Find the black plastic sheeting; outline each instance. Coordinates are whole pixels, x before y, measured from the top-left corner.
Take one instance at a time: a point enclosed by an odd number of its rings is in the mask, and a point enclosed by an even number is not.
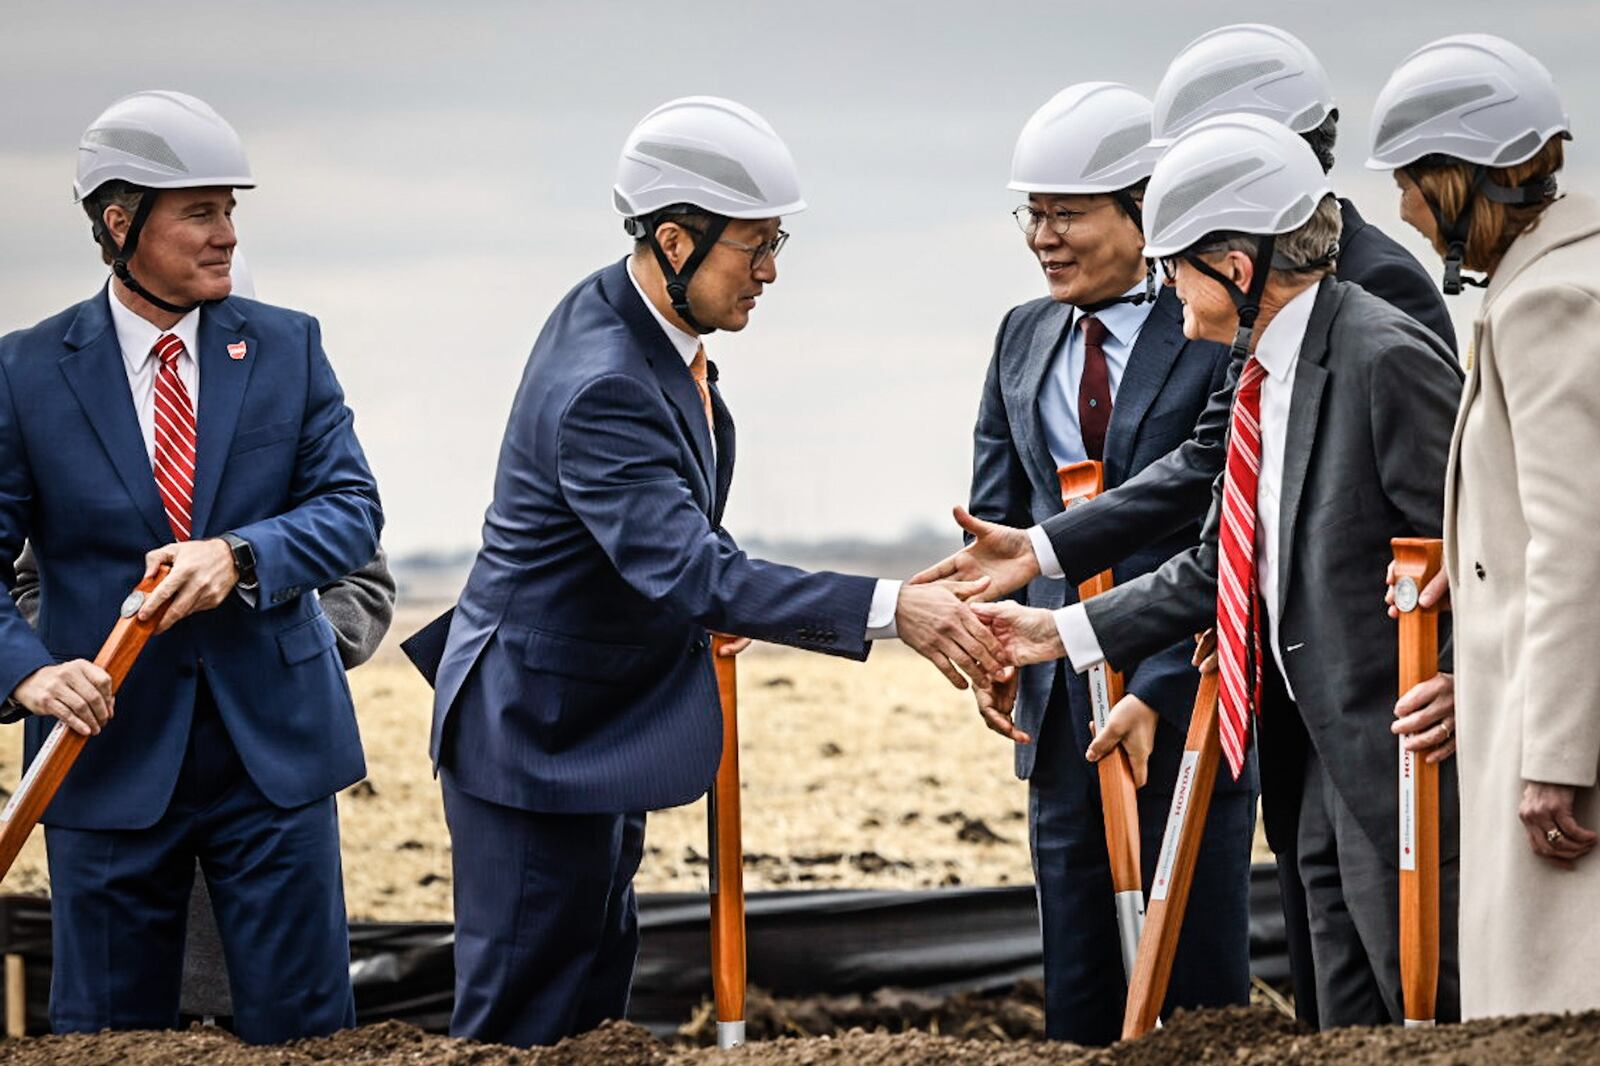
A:
[[[913,891],[811,891],[754,893],[747,898],[748,981],[781,996],[859,994],[890,986],[941,995],[965,991],[996,991],[1043,972],[1036,906],[1031,886]],[[352,972],[360,1024],[396,1018],[436,1032],[446,1029],[453,996],[452,927],[447,923],[354,923],[351,930]],[[710,992],[708,901],[702,893],[640,895],[641,952],[629,1018],[661,1034],[674,1030]],[[25,958],[29,1033],[46,1032],[50,952],[49,901],[31,897],[0,897],[0,947]],[[1250,940],[1253,973],[1275,986],[1287,987],[1288,968],[1276,878],[1271,865],[1252,868]]]

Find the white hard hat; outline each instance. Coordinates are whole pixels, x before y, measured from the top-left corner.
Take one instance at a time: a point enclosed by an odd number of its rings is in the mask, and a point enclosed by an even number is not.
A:
[[[1509,41],[1488,34],[1467,34],[1443,38],[1416,50],[1399,65],[1377,97],[1372,120],[1372,148],[1367,167],[1388,171],[1412,164],[1427,155],[1440,154],[1485,166],[1506,167],[1531,159],[1551,136],[1570,132],[1568,116],[1549,71],[1535,58]]]
[[[643,217],[670,205],[688,203],[714,214],[739,219],[767,219],[804,210],[794,159],[771,125],[753,110],[730,100],[707,95],[675,99],[651,111],[629,134],[621,154],[612,198],[617,212],[628,218]]]
[[[1317,128],[1336,107],[1330,81],[1320,62],[1305,44],[1285,30],[1262,24],[1236,24],[1213,30],[1189,43],[1169,65],[1153,97],[1153,135],[1156,146],[1165,147],[1181,133],[1208,118],[1225,113],[1243,112],[1273,119],[1299,134]]]
[[[107,181],[120,180],[148,188],[165,189],[223,186],[242,189],[256,185],[240,140],[233,128],[205,102],[181,92],[154,90],[132,94],[115,102],[90,124],[79,141],[74,197],[79,202]]]
[[[1125,85],[1104,81],[1079,83],[1062,90],[1032,115],[1019,135],[1013,155],[1009,188],[1028,193],[1068,194],[1112,193],[1132,186],[1149,177],[1161,152],[1150,146],[1152,104],[1149,100]]]
[[[1259,235],[1285,234],[1305,223],[1332,188],[1312,148],[1288,127],[1257,115],[1233,114],[1211,118],[1181,135],[1158,160],[1144,198],[1146,257],[1170,257],[1184,252],[1212,232],[1223,231]]]

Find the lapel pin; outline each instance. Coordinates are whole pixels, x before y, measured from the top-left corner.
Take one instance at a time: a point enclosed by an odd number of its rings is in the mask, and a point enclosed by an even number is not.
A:
[[[237,361],[242,360],[246,357],[247,351],[247,342],[242,340],[227,345],[227,352],[231,359]]]

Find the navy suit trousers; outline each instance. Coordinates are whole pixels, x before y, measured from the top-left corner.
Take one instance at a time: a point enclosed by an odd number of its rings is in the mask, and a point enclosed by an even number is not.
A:
[[[460,789],[447,768],[441,774],[446,817],[453,844],[456,990],[450,1035],[522,1047],[550,1044],[625,1016],[639,945],[637,912],[632,880],[643,856],[645,814],[556,814],[533,812],[485,801]]]
[[[1047,1037],[1087,1045],[1107,1045],[1120,1038],[1127,992],[1104,828],[1097,770],[1077,748],[1062,679],[1058,677],[1037,743],[1040,747],[1030,781],[1030,835],[1043,938]],[[1214,793],[1163,1014],[1177,1009],[1247,1004],[1250,989],[1248,887],[1256,795],[1251,790]],[[1153,878],[1171,799],[1171,781],[1150,781],[1138,794],[1143,882],[1147,893]]]
[[[343,892],[336,804],[332,795],[291,810],[273,806],[253,784],[203,684],[177,785],[164,816],[148,829],[106,831],[45,827],[52,896],[54,968],[50,999],[51,1024],[57,1033],[174,1027],[178,1024],[185,928],[197,857],[207,879],[229,972],[237,1034],[256,1044],[327,1034],[355,1023],[349,973],[349,937]]]

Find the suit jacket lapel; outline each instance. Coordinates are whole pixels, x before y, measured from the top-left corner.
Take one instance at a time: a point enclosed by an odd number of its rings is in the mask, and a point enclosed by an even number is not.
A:
[[[68,349],[60,362],[61,370],[125,488],[159,545],[172,541],[172,531],[156,488],[153,472],[128,383],[127,372],[106,301],[112,297],[103,289],[99,295],[84,303],[64,338]]]
[[[1285,442],[1284,462],[1280,487],[1278,607],[1287,601],[1295,542],[1294,537],[1309,461],[1316,441],[1321,402],[1328,375],[1325,365],[1328,354],[1328,336],[1334,314],[1342,300],[1332,278],[1324,278],[1314,304],[1297,360]]]
[[[1026,358],[1015,381],[1015,394],[1007,407],[1014,412],[1026,412],[1023,439],[1024,461],[1028,463],[1038,488],[1048,497],[1059,500],[1058,482],[1054,460],[1049,451],[1038,403],[1045,376],[1067,328],[1072,321],[1073,309],[1068,305],[1054,304],[1042,313],[1034,328]]]
[[[713,488],[715,482],[710,433],[699,391],[683,359],[644,304],[629,277],[625,259],[601,272],[601,287],[606,299],[628,325],[639,342],[664,396],[677,417],[680,430],[689,441],[696,458],[700,479],[694,484],[709,516],[714,505]]]
[[[238,422],[243,399],[255,365],[272,354],[262,351],[257,340],[248,333],[246,320],[231,300],[207,306],[201,312],[196,358],[199,366],[200,393],[197,409],[197,451],[191,534],[196,540],[210,534],[207,524]],[[245,343],[245,357],[236,360],[229,355],[228,344]]]
[[[1181,330],[1181,312],[1175,290],[1162,289],[1128,357],[1114,402],[1104,447],[1106,487],[1116,486],[1126,479],[1133,447],[1140,426],[1166,381],[1185,343]]]

